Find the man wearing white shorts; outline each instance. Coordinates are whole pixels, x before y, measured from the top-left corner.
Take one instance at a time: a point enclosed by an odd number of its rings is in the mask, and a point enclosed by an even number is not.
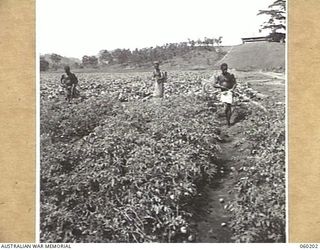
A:
[[[233,101],[233,91],[234,91],[237,84],[236,83],[236,79],[234,75],[228,72],[228,66],[226,63],[222,63],[224,64],[221,64],[221,69],[222,73],[218,76],[215,79],[215,83],[214,87],[216,88],[220,88],[221,90],[221,102],[225,104],[225,112],[227,123],[227,124],[230,128],[231,125],[231,121],[230,123],[231,117],[231,108]]]
[[[153,97],[156,97],[163,98],[164,92],[164,83],[166,82],[167,78],[167,72],[161,71],[159,66],[159,62],[157,61],[154,62],[154,67],[153,78],[155,79],[155,83]]]

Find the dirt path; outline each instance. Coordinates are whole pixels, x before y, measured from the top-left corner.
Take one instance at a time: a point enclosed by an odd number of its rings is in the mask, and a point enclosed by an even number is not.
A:
[[[259,72],[260,74],[270,77],[281,80],[285,80],[285,74],[281,73],[269,72],[264,72],[263,71]]]
[[[237,167],[237,162],[234,162],[233,157],[236,157],[240,153],[234,150],[238,142],[244,139],[241,132],[242,128],[241,121],[228,128],[222,125],[224,132],[221,133],[221,137],[222,141],[220,145],[222,152],[218,160],[219,172],[216,179],[216,182],[205,186],[202,191],[202,196],[198,198],[196,202],[199,208],[194,218],[197,223],[198,234],[197,237],[197,242],[215,243],[224,242],[232,242],[232,235],[230,230],[224,223],[228,223],[230,217],[225,207],[227,203],[233,199],[233,195],[231,193],[234,181],[233,176],[232,169]],[[226,123],[223,119],[222,124]]]
[[[218,62],[217,61],[215,65],[217,65],[215,66],[222,64],[220,63],[224,62],[225,58],[229,55],[234,48],[234,46],[232,46],[229,50],[223,57],[222,60],[221,58]]]
[[[225,208],[226,204],[233,199],[233,194],[231,193],[235,180],[233,174],[240,166],[239,161],[233,160],[239,157],[246,157],[241,155],[242,150],[246,147],[244,131],[248,125],[240,120],[244,117],[239,117],[238,122],[229,128],[225,127],[225,122],[222,116],[221,118],[221,125],[222,129],[221,136],[222,140],[220,145],[222,150],[218,163],[219,169],[219,174],[217,175],[216,182],[205,186],[202,191],[202,196],[197,198],[195,202],[197,206],[196,214],[194,219],[198,233],[197,232],[196,241],[206,243],[232,242],[232,232],[224,223],[228,223],[230,216]],[[275,102],[283,102],[284,100],[285,86],[273,85],[259,85],[254,86],[253,88],[261,93],[266,95]],[[237,115],[239,115],[236,110]]]

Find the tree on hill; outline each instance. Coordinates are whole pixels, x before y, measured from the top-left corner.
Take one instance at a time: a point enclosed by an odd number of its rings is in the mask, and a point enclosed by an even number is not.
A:
[[[128,49],[117,49],[111,52],[113,58],[113,62],[114,61],[120,64],[128,63],[129,59],[131,55],[131,51]]]
[[[47,71],[49,68],[49,63],[46,59],[45,61],[45,57],[41,56],[40,59],[40,71]]]
[[[98,57],[99,59],[100,64],[111,64],[113,62],[113,58],[111,53],[107,50],[101,50],[99,53]]]
[[[188,39],[188,42],[192,49],[193,47],[194,49],[194,47],[196,43],[196,41],[192,39]]]
[[[97,67],[98,65],[98,58],[95,56],[89,56],[85,55],[84,57],[83,55],[82,62],[83,66],[86,67]]]
[[[56,71],[60,65],[61,59],[62,61],[62,56],[54,53],[50,55],[50,60],[51,60],[53,64],[53,67]]]
[[[222,38],[224,37],[220,36],[219,38],[215,38],[213,39],[215,44],[216,44],[216,46],[220,47],[222,43]]]
[[[211,39],[206,37],[205,36],[203,43],[203,45],[204,43],[207,48],[211,42]],[[212,40],[213,42],[213,39]]]
[[[269,16],[268,20],[261,25],[261,30],[263,29],[270,30],[270,36],[272,36],[277,39],[282,37],[283,38],[285,37],[286,23],[286,0],[276,0],[270,5],[269,5],[267,10],[260,10],[257,15],[265,15]]]

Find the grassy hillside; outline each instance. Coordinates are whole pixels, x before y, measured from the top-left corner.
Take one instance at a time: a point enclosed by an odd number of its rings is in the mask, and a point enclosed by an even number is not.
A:
[[[163,68],[178,70],[182,69],[183,70],[195,70],[210,69],[221,59],[222,59],[226,52],[222,51],[223,52],[219,52],[207,50],[196,50],[188,53],[183,56],[179,57],[175,57],[167,62],[163,63]]]
[[[190,51],[183,55],[178,55],[166,61],[161,61],[161,68],[165,70],[195,70],[218,69],[220,64],[224,62],[228,63],[229,67],[234,69],[247,71],[254,70],[279,71],[282,72],[285,68],[285,44],[265,42],[258,42],[256,43],[244,44],[233,46],[223,46],[218,51],[201,48]],[[89,68],[79,69],[74,68],[75,63],[81,64],[80,59],[69,58],[63,57],[61,64],[68,64],[73,68],[75,72],[119,72],[142,71],[148,71],[152,70],[152,61],[148,62],[139,66],[130,63],[124,64],[116,64],[94,68]],[[49,55],[44,55],[47,61],[51,62]]]
[[[194,50],[182,56],[177,56],[169,60],[161,63],[164,70],[195,70],[218,69],[220,64],[224,62],[228,63],[229,67],[234,69],[247,71],[251,70],[282,71],[285,69],[285,44],[265,42],[257,42],[259,43],[244,44],[233,46],[229,46],[221,47],[219,52],[207,50]],[[137,69],[129,65],[125,67],[118,65],[114,65],[106,69],[106,71],[114,71],[129,70],[138,71],[151,70],[153,65],[149,64]]]
[[[245,44],[234,46],[224,58],[217,63],[217,65],[223,62],[227,62],[231,69],[232,68],[239,70],[262,70],[283,71],[285,68],[285,44],[278,43],[262,42],[255,43]]]
[[[285,68],[285,44],[265,42],[259,42],[257,43],[244,44],[233,46],[227,46],[221,47],[219,52],[207,50],[195,50],[188,53],[183,56],[177,56],[169,60],[161,63],[164,70],[195,70],[218,69],[221,62],[226,62],[232,68],[246,71],[255,70],[278,71],[282,72]],[[140,70],[151,70],[153,65],[149,64],[137,69],[129,65],[125,68],[119,65],[114,65],[105,70],[107,71],[112,71],[131,70],[135,71]]]

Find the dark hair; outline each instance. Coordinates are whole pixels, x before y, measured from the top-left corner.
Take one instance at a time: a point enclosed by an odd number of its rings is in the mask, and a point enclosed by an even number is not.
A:
[[[70,66],[67,65],[63,68],[67,71],[70,71]]]
[[[222,63],[220,67],[222,69],[224,67],[228,68],[228,65],[226,63]]]

